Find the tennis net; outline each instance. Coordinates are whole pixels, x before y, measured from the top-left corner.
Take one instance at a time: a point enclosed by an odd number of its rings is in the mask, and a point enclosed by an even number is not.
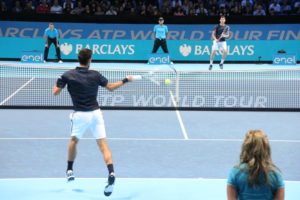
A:
[[[262,110],[266,109],[277,110],[300,110],[300,100],[299,96],[300,88],[300,69],[252,70],[235,71],[233,70],[213,71],[176,71],[170,68],[153,73],[153,78],[158,81],[160,85],[155,84],[148,80],[140,80],[126,84],[114,92],[110,92],[104,89],[99,89],[98,102],[102,108],[157,109],[194,109],[231,109]],[[72,103],[66,88],[59,96],[52,95],[52,89],[58,77],[71,68],[44,66],[37,66],[0,64],[0,108],[72,108]],[[150,70],[104,69],[93,68],[109,79],[109,82],[114,82],[122,79],[128,75],[146,75]],[[164,84],[164,79],[171,79],[172,83],[168,85]]]

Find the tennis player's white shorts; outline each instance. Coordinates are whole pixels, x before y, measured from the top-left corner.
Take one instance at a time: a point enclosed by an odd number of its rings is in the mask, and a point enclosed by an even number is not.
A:
[[[100,109],[96,109],[98,110],[90,111],[76,111],[70,114],[71,124],[71,136],[73,136],[79,139],[83,136],[87,129],[90,129],[95,139],[99,139],[104,138],[106,137],[106,133],[105,128],[104,121],[102,113]]]
[[[223,50],[227,50],[227,45],[226,41],[223,41],[219,42],[213,41],[212,50],[220,50],[218,51],[222,50],[223,52]]]

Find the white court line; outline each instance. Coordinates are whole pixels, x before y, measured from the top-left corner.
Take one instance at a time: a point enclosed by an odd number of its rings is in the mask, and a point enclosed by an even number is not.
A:
[[[14,92],[8,97],[1,102],[0,103],[0,107],[2,105],[14,96],[21,90],[25,87],[36,78],[34,77],[33,77],[29,80]]]
[[[180,126],[181,130],[185,140],[188,140],[189,139],[184,125],[180,114],[178,110],[178,109],[175,110]],[[171,90],[170,92],[169,90],[172,101],[174,107],[177,108],[177,104],[176,102],[173,94]]]
[[[118,178],[118,180],[158,180],[162,181],[177,180],[196,180],[213,181],[227,181],[227,179],[215,178],[204,178],[198,177],[200,178]],[[63,178],[59,177],[60,178],[0,178],[0,181],[7,181],[24,180],[64,180],[67,178]],[[107,178],[77,178],[75,179],[82,180],[107,180]],[[286,182],[291,182],[300,183],[300,181],[288,180],[283,180]]]
[[[187,141],[187,139],[173,138],[107,138],[108,140],[127,141]],[[197,138],[195,139],[188,139],[188,141],[211,141],[230,142],[243,142],[243,139],[233,139],[217,138],[213,139],[205,138]],[[69,136],[65,138],[0,138],[0,140],[70,140]],[[300,143],[300,140],[268,140],[271,142],[275,142],[292,143]],[[81,138],[81,140],[95,140],[95,138]]]

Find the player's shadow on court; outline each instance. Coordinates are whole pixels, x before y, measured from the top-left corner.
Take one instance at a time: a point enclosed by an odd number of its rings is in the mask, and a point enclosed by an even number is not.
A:
[[[72,189],[72,191],[80,193],[84,192],[84,190],[82,189]]]
[[[108,197],[95,195],[87,195],[85,196],[85,200],[108,200],[106,199],[113,200],[133,200],[140,199],[136,197],[139,195],[132,195],[134,194],[128,195],[129,194],[125,195],[117,195],[116,197],[116,194],[112,194],[112,195]]]

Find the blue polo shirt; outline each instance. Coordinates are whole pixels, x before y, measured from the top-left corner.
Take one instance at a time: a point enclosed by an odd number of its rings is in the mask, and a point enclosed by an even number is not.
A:
[[[48,29],[45,29],[44,36],[46,36],[52,39],[53,39],[59,36],[59,34],[57,30],[57,29],[54,28],[52,31],[50,28],[46,28]]]
[[[89,70],[88,68],[77,67],[76,69],[73,69],[66,72],[59,78],[57,80],[56,86],[60,88],[64,88],[67,84],[67,88],[72,100],[75,111],[92,111],[100,108],[97,101],[98,90],[99,86],[105,87],[108,83],[108,80],[98,72],[93,70]]]
[[[239,200],[273,200],[276,190],[280,188],[280,187],[284,187],[284,183],[282,177],[280,173],[275,171],[269,172],[269,178],[271,185],[262,185],[258,187],[250,187],[248,184],[248,180],[249,172],[248,174],[247,164],[243,164],[238,167],[233,168],[230,173],[228,179],[227,183],[235,187],[237,191]],[[263,180],[262,176],[260,180]]]
[[[154,31],[155,33],[155,38],[160,39],[166,39],[166,34],[168,33],[168,29],[166,25],[161,25],[163,26],[157,25],[155,25],[154,28],[153,32]]]

